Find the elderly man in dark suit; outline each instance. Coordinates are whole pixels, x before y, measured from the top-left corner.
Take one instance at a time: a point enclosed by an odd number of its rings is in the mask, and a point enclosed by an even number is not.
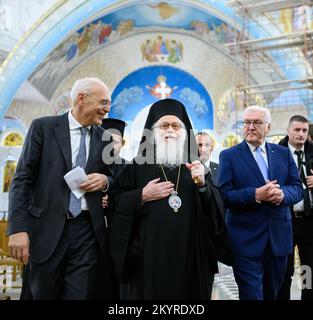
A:
[[[103,161],[101,155],[103,149],[108,142],[103,142],[103,129],[99,127],[103,118],[110,108],[110,93],[108,87],[97,78],[84,78],[76,81],[71,92],[73,107],[71,111],[61,116],[39,118],[33,121],[30,127],[10,190],[9,205],[9,221],[8,230],[11,255],[28,265],[28,284],[30,293],[33,299],[79,299],[112,298],[114,290],[114,277],[109,249],[107,230],[104,221],[104,210],[101,205],[102,191],[106,191],[111,181],[111,170]],[[80,189],[86,192],[79,199],[71,191],[64,179],[64,175],[76,166],[82,167],[86,172],[87,180],[80,184]],[[97,284],[101,280],[102,286],[101,297],[97,295],[98,291]]]
[[[250,106],[243,111],[243,128],[244,142],[221,152],[220,157],[218,179],[226,210],[226,224],[234,255],[234,275],[239,288],[239,299],[254,300],[275,300],[282,283],[287,264],[287,256],[292,250],[292,232],[290,206],[300,201],[302,197],[302,187],[297,168],[290,151],[286,148],[266,142],[265,138],[271,127],[271,116],[268,109],[258,106]]]

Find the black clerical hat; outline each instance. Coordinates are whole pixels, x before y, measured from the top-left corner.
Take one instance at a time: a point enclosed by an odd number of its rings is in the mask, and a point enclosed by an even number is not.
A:
[[[146,122],[145,127],[145,129],[152,129],[153,124],[157,122],[160,118],[166,115],[173,115],[177,117],[184,123],[187,130],[193,129],[185,107],[180,101],[173,99],[164,99],[158,101],[152,105],[149,111]]]
[[[126,122],[123,121],[119,119],[107,118],[102,120],[102,124],[101,127],[111,133],[117,133],[116,130],[118,130],[119,131],[121,136],[123,137],[124,133],[125,126],[127,125]]]

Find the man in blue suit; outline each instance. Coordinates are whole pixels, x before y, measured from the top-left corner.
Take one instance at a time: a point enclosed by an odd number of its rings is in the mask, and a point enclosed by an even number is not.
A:
[[[277,145],[265,142],[265,138],[270,129],[271,123],[271,116],[268,109],[257,106],[252,106],[245,109],[243,113],[243,130],[244,142],[221,152],[218,180],[226,209],[226,223],[234,256],[234,275],[239,288],[239,299],[252,300],[275,299],[283,279],[287,263],[287,256],[292,250],[292,232],[290,206],[302,199],[302,187],[297,167],[289,150]]]

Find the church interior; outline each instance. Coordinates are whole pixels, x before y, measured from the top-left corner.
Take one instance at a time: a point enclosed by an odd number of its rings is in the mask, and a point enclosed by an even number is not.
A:
[[[21,276],[22,264],[10,257],[6,232],[9,187],[19,159],[27,132],[33,119],[45,116],[61,115],[71,109],[70,89],[77,78],[98,77],[111,88],[112,102],[108,117],[122,119],[127,123],[122,157],[129,160],[135,155],[145,120],[150,106],[159,99],[172,98],[182,101],[188,108],[188,113],[195,130],[208,132],[214,141],[213,161],[218,162],[219,152],[244,140],[241,133],[241,114],[247,105],[260,105],[268,108],[272,116],[272,128],[266,140],[276,143],[285,136],[289,118],[295,114],[302,115],[313,122],[313,0],[188,0],[149,1],[133,0],[0,0],[0,293],[18,300],[22,281]],[[220,264],[220,272],[215,277],[212,300],[238,300],[238,292],[231,268]],[[299,300],[297,259],[291,294],[293,300]]]

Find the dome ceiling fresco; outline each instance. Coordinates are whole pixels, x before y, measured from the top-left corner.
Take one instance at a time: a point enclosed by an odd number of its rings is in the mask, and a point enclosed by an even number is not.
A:
[[[290,11],[279,10],[266,16],[267,24],[257,21],[254,31],[249,34],[242,35],[241,25],[242,19],[234,14],[235,9],[228,5],[229,1],[218,1],[214,0],[202,1],[185,0],[181,1],[139,1],[69,0],[58,5],[54,13],[58,13],[58,20],[45,25],[45,19],[38,23],[33,32],[29,32],[29,40],[34,33],[46,32],[36,44],[25,41],[28,45],[26,50],[23,49],[23,40],[18,48],[0,70],[0,118],[4,115],[19,85],[27,78],[34,87],[50,101],[54,96],[57,90],[72,71],[78,68],[95,55],[110,46],[115,45],[140,34],[148,36],[144,39],[130,48],[142,59],[142,67],[161,65],[176,67],[186,71],[186,61],[185,57],[188,50],[192,50],[184,39],[177,39],[178,35],[185,35],[206,43],[208,47],[213,48],[240,69],[243,64],[242,58],[237,49],[233,44],[239,36],[242,40],[279,35],[300,30],[303,26],[303,16],[307,16],[312,28],[312,11],[298,7]],[[262,51],[253,53],[261,61],[259,69],[250,74],[246,72],[251,84],[258,84],[276,82],[294,79],[297,74],[307,76],[308,69],[304,63],[300,66],[293,62],[293,69],[284,67],[285,60],[271,52]],[[263,94],[262,98],[268,104],[273,106],[287,95],[283,92],[272,90],[272,92]],[[297,104],[310,108],[310,104],[306,99],[308,90],[299,90],[297,98]],[[306,56],[299,51],[296,58],[303,61]],[[271,73],[263,65],[272,67]],[[28,51],[29,47],[36,48]],[[276,5],[274,0],[271,5]]]
[[[166,66],[161,68],[157,66],[151,66],[135,71],[121,81],[116,87],[112,95],[112,103],[110,112],[110,116],[114,118],[120,118],[128,121],[136,116],[140,109],[152,104],[160,99],[170,98],[178,99],[187,106],[189,115],[196,128],[200,130],[206,128],[213,129],[213,116],[212,102],[208,93],[200,82],[192,76],[186,72],[172,67]],[[124,118],[127,113],[128,119]],[[175,86],[172,85],[174,82]]]
[[[147,114],[151,105],[158,100],[170,97],[179,100],[185,105],[194,129],[196,130],[213,129],[213,117],[214,113],[211,98],[208,92],[198,80],[186,72],[171,66],[152,66],[137,70],[126,77],[117,85],[113,92],[111,109],[109,115],[112,118],[122,119],[128,124],[125,131],[125,139],[133,142],[127,144],[123,151],[123,156],[129,160],[136,154]]]
[[[72,34],[55,49],[36,69],[29,78],[30,82],[43,94],[50,99],[61,81],[76,67],[83,61],[99,50],[103,50],[108,45],[113,44],[135,34],[152,31],[156,32],[155,38],[148,39],[136,48],[143,60],[153,63],[164,63],[174,64],[183,59],[183,44],[175,42],[175,37],[168,39],[162,39],[162,32],[169,31],[176,33],[182,33],[191,35],[216,46],[226,54],[231,50],[225,47],[226,43],[234,42],[237,33],[233,27],[221,19],[193,7],[182,6],[182,4],[161,2],[157,3],[137,4],[100,17],[84,26]]]

